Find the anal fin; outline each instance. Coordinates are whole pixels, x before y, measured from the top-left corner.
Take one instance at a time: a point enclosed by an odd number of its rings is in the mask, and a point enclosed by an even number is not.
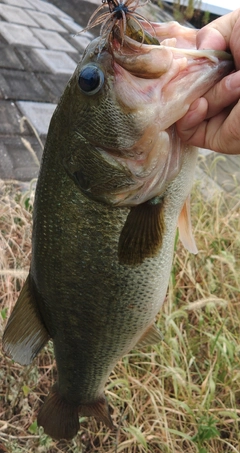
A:
[[[119,262],[122,264],[137,265],[142,263],[147,258],[151,258],[157,255],[161,247],[165,228],[164,215],[164,199],[156,197],[155,198],[137,206],[132,207],[129,213],[124,226],[120,235],[118,250]]]
[[[47,342],[49,339],[49,335],[41,320],[35,301],[30,289],[29,282],[29,275],[23,287],[13,311],[10,316],[3,337],[3,348],[6,354],[10,356],[14,360],[22,365],[29,365],[33,359]]]
[[[140,339],[137,343],[135,347],[140,348],[145,346],[154,344],[158,343],[163,340],[163,336],[158,328],[155,324],[152,324],[151,326],[147,328],[147,329],[144,333]]]

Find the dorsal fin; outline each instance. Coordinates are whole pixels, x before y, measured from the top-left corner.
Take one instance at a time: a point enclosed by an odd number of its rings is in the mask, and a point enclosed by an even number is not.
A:
[[[191,217],[190,210],[190,196],[189,194],[184,204],[178,219],[179,236],[182,243],[186,249],[190,252],[194,254],[198,254],[198,251],[192,231]]]
[[[142,263],[147,258],[151,258],[157,255],[161,247],[162,243],[165,226],[164,217],[164,200],[156,198],[149,201],[131,208],[119,238],[118,256],[121,264],[137,265]]]
[[[29,280],[30,282],[29,275],[24,285],[11,315],[8,321],[3,337],[3,348],[7,355],[11,356],[13,360],[14,360],[22,365],[29,365],[33,359],[47,342],[49,339],[49,335],[43,324],[35,301],[30,289]]]

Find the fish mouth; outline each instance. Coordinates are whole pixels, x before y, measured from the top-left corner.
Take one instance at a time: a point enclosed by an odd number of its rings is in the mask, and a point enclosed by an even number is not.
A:
[[[229,52],[212,50],[199,50],[190,48],[188,49],[177,47],[177,40],[174,38],[163,40],[159,46],[140,43],[127,36],[125,36],[124,46],[120,46],[118,40],[113,40],[111,44],[112,48],[112,53],[114,61],[124,69],[137,77],[142,78],[153,79],[158,78],[170,71],[172,71],[173,61],[177,63],[176,72],[182,72],[185,68],[189,68],[197,62],[199,64],[202,59],[202,63],[216,64],[220,61],[226,61],[233,62],[233,58]]]
[[[113,39],[109,44],[111,48],[113,69],[115,74],[115,87],[117,98],[121,100],[122,104],[130,108],[139,107],[145,103],[158,105],[162,104],[166,111],[168,103],[178,104],[178,108],[173,107],[169,116],[159,116],[162,127],[166,129],[182,117],[187,111],[191,103],[197,98],[204,95],[211,86],[234,69],[232,55],[224,51],[206,50],[196,50],[196,30],[183,27],[174,22],[167,24],[151,24],[156,30],[156,35],[159,40],[159,45],[141,43],[126,35],[122,46],[118,39]],[[184,47],[187,39],[189,46]]]

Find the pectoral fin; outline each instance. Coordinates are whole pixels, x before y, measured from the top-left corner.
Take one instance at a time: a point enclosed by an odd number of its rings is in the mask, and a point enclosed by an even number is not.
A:
[[[16,361],[22,365],[29,365],[34,358],[49,339],[49,335],[41,320],[35,301],[31,293],[29,282],[29,276],[28,276],[12,313],[8,321],[3,337],[3,350]]]
[[[138,342],[136,346],[138,348],[144,347],[145,346],[154,344],[158,343],[163,340],[163,337],[160,331],[155,324],[152,324],[144,333]]]
[[[163,206],[165,200],[157,198],[131,208],[120,236],[119,241],[118,254],[120,263],[123,264],[135,265],[140,264],[147,258],[151,258],[157,255],[161,247],[165,227]]]
[[[190,208],[190,195],[188,195],[188,196],[183,207],[178,220],[179,236],[182,243],[186,249],[190,252],[194,254],[198,254],[198,251],[192,231],[191,219]]]

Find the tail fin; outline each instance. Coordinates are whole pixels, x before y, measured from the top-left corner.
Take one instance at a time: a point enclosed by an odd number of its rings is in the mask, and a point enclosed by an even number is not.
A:
[[[99,399],[90,404],[86,404],[82,405],[79,406],[79,413],[83,416],[94,416],[97,420],[102,422],[108,427],[111,429],[115,428],[114,427],[113,422],[110,414],[109,407],[105,395],[103,394]]]
[[[62,439],[71,440],[77,433],[80,427],[79,423],[78,410],[78,406],[75,406],[67,402],[63,399],[59,393],[57,383],[52,388],[41,409],[38,415],[38,425],[43,427],[46,434],[57,440]]]
[[[90,404],[76,405],[71,404],[64,400],[59,393],[57,383],[52,388],[41,409],[38,416],[38,425],[43,427],[46,434],[57,440],[63,439],[70,440],[77,434],[80,426],[78,412],[83,416],[94,416],[97,420],[106,424],[110,429],[114,428],[107,401],[104,395],[94,402]]]

